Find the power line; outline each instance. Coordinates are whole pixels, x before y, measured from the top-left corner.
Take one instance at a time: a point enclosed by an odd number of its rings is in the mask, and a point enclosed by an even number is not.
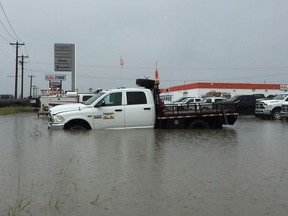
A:
[[[18,36],[14,30],[8,18],[2,5],[0,1],[0,5],[6,19],[12,31],[16,37],[17,39],[14,38],[6,28],[2,22],[3,21],[0,21],[3,27],[10,36],[16,41],[18,41],[16,40],[22,41]]]
[[[18,36],[16,33],[9,20],[1,3],[0,2],[0,6],[10,27],[16,37],[20,41],[22,41]],[[2,22],[1,21],[0,19],[0,21],[1,23],[3,27],[6,31],[13,39],[17,41],[10,33],[6,28]],[[31,73],[31,67],[29,59],[28,60],[28,65],[30,70],[29,70]],[[6,38],[1,35],[0,36],[1,38],[8,42],[10,41],[6,39]],[[29,56],[27,51],[26,46],[24,46],[26,54],[26,56]],[[1,50],[0,51],[3,53],[8,57],[11,58]],[[20,47],[21,53],[24,53],[21,48]],[[23,44],[19,44],[21,45],[25,45],[24,42]],[[14,45],[15,45],[17,44],[13,44],[13,46]],[[9,44],[12,45],[12,44],[12,43]]]
[[[0,22],[2,26],[8,34],[9,34],[12,39],[13,37],[13,40],[16,40],[6,28],[0,19]]]
[[[4,40],[9,43],[10,41],[3,36],[1,34],[0,37]]]
[[[2,50],[0,48],[0,52],[2,52],[2,54],[6,56],[8,58],[13,60],[13,58],[11,57]]]
[[[207,71],[212,70],[262,70],[281,69],[288,69],[288,66],[254,66],[249,67],[158,67],[159,70],[209,70]],[[105,69],[105,68],[110,69],[115,69],[122,68],[129,69],[150,70],[154,70],[155,68],[156,67],[142,66],[123,66],[101,65],[87,65],[77,64],[76,67],[96,68],[100,68]],[[53,65],[53,63],[43,62],[31,62],[31,64],[38,65]]]
[[[203,70],[212,71],[217,70],[221,70],[225,71],[229,70],[233,71],[250,70],[286,70],[288,69],[288,66],[256,66],[252,67],[158,67],[158,71],[173,70],[192,71]],[[280,73],[276,73],[271,74],[264,75],[262,74],[258,76],[234,77],[226,78],[228,77],[223,75],[223,77],[217,76],[217,78],[201,79],[201,78],[193,80],[189,79],[185,79],[185,81],[192,82],[206,81],[213,80],[217,81],[223,80],[221,81],[230,80],[236,80],[253,79],[269,77],[275,77],[288,76],[287,72]],[[109,80],[119,80],[119,78],[114,77],[102,76],[83,74],[82,75],[78,74],[77,77],[82,78],[98,79]],[[119,69],[120,66],[98,65],[76,65],[76,67],[96,68],[99,69]],[[154,70],[156,67],[141,67],[137,66],[133,67],[127,67],[127,66],[123,68],[137,70]],[[183,82],[183,79],[161,79],[162,81],[169,82]],[[53,65],[52,63],[48,63],[40,62],[36,63],[31,62],[31,64],[37,65]],[[40,70],[36,70],[33,72],[40,73],[47,73],[47,71]],[[123,80],[135,80],[132,78],[123,78]]]
[[[28,59],[29,72],[31,72],[31,67],[30,60],[29,59],[31,58],[28,58]],[[28,53],[27,49],[26,48],[26,46],[24,46],[25,51],[26,51],[26,55],[29,56]]]

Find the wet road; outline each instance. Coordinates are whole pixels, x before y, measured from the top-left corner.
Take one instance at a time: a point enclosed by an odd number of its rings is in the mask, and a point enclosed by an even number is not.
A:
[[[241,216],[245,215],[262,216],[266,215],[281,216],[288,216],[288,123],[284,121],[265,121],[252,117],[240,117],[234,126],[226,127],[220,130],[94,130],[82,133],[74,133],[62,131],[47,131],[47,120],[34,114],[16,114],[18,115],[0,116],[0,175],[0,209],[1,215],[7,215],[7,208],[17,206],[16,201],[22,200],[21,206],[27,205],[21,215],[74,215],[145,216],[150,215],[165,216],[186,215],[209,216]]]

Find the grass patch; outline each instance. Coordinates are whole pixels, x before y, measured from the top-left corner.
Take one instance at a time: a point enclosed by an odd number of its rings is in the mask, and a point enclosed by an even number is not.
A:
[[[68,215],[66,212],[67,210],[70,214],[69,215],[77,215],[75,216],[84,215],[95,215],[94,211],[96,210],[100,194],[97,194],[95,199],[89,203],[91,204],[88,210],[83,208],[85,212],[82,215],[79,211],[81,202],[78,198],[79,189],[76,182],[71,183],[69,172],[74,163],[79,164],[80,158],[76,161],[72,155],[68,163],[65,167],[61,168],[57,179],[52,192],[50,194],[50,198],[48,203],[38,209],[33,209],[34,202],[32,198],[33,194],[37,194],[34,190],[34,184],[32,179],[30,197],[24,196],[27,198],[20,198],[25,195],[20,195],[21,179],[19,173],[18,182],[17,199],[15,203],[8,206],[2,213],[0,209],[0,216],[38,216],[42,211],[42,215],[49,216],[64,215]],[[72,202],[74,208],[70,209],[65,206],[71,206],[68,201]],[[69,195],[73,199],[65,199]],[[33,213],[33,210],[39,212],[37,213]],[[73,194],[73,187],[74,189],[74,197]]]
[[[8,107],[0,108],[0,115],[6,115],[18,113],[29,112],[35,112],[35,107],[22,107],[10,106],[12,107]]]
[[[32,201],[25,202],[22,200],[17,200],[15,205],[14,206],[10,206],[7,212],[7,216],[17,216],[28,215],[32,215],[29,212],[28,208],[31,202]]]

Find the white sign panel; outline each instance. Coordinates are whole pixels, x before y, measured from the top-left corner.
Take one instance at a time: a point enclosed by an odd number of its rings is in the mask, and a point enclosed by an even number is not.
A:
[[[55,64],[71,64],[71,58],[56,57],[55,58]]]
[[[48,81],[65,81],[66,79],[66,75],[58,74],[59,75],[51,74],[45,74],[45,80]]]
[[[280,90],[288,90],[288,84],[281,84],[280,86]]]

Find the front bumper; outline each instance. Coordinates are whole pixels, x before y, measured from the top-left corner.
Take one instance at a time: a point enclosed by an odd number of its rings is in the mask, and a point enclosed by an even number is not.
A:
[[[255,115],[271,115],[271,111],[269,110],[259,109],[255,109]]]
[[[54,130],[59,129],[63,129],[65,124],[63,123],[65,122],[55,122],[54,123],[53,118],[50,112],[48,114],[48,129],[52,129]]]
[[[281,117],[284,118],[288,118],[288,112],[281,112]]]
[[[54,124],[56,123],[48,122],[48,129],[54,129],[52,130],[63,129],[64,128],[64,124],[62,123]]]

